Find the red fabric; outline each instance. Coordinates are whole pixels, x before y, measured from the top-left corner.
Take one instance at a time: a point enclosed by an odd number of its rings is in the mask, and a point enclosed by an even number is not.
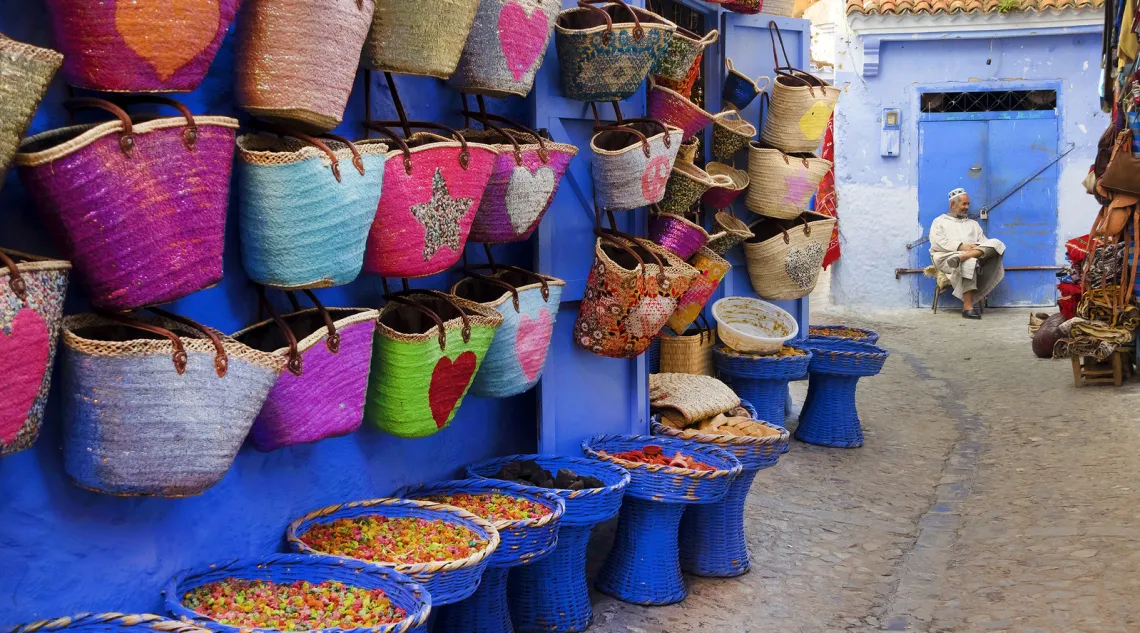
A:
[[[838,218],[837,199],[835,189],[834,160],[834,115],[833,113],[827,125],[822,149],[821,158],[832,161],[833,165],[821,180],[816,199],[815,210],[819,213],[832,217]],[[839,226],[838,219],[834,228],[829,246],[822,264],[824,269],[840,258]]]
[[[1088,234],[1068,240],[1065,244],[1068,259],[1075,264],[1079,263],[1087,257],[1089,250],[1089,235]]]
[[[1058,301],[1058,307],[1066,319],[1072,319],[1075,315],[1076,310],[1081,298],[1082,290],[1080,284],[1064,283],[1059,283],[1058,286],[1060,297]]]

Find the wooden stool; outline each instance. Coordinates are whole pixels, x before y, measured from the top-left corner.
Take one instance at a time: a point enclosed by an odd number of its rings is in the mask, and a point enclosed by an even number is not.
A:
[[[1079,388],[1090,384],[1112,384],[1116,386],[1121,386],[1124,380],[1131,378],[1132,374],[1132,350],[1120,349],[1113,354],[1109,360],[1103,362],[1099,361],[1093,356],[1075,356],[1071,357],[1075,386]]]

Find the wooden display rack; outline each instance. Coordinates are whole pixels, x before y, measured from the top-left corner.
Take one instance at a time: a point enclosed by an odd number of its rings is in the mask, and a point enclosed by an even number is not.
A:
[[[1075,387],[1079,388],[1087,385],[1100,384],[1112,384],[1118,387],[1133,375],[1133,350],[1121,348],[1116,351],[1108,361],[1099,361],[1093,356],[1075,356],[1071,357]]]

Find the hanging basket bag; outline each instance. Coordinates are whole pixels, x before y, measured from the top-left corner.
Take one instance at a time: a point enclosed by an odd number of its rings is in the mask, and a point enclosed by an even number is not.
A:
[[[811,74],[792,67],[784,50],[785,64],[781,65],[776,46],[777,40],[783,50],[782,36],[775,22],[769,22],[776,74],[771,95],[770,110],[764,123],[761,138],[766,145],[791,153],[812,153],[819,147],[841,91],[836,87]]]
[[[682,139],[689,139],[713,122],[714,117],[680,93],[657,84],[651,76],[649,80],[648,104],[647,109],[649,117],[682,129]]]
[[[730,249],[742,243],[753,236],[752,232],[744,222],[737,218],[729,211],[720,211],[714,217],[714,223],[719,231],[711,235],[707,247],[713,252],[722,256]]]
[[[197,495],[219,482],[228,470],[268,394],[286,364],[285,357],[256,350],[184,318],[136,319],[106,318],[84,313],[63,319],[62,404],[64,469],[81,488],[118,496],[179,497]]]
[[[668,49],[676,28],[675,24],[653,13],[617,0],[600,8],[584,3],[560,13],[555,28],[555,34],[563,92],[567,98],[588,102],[615,101],[628,98],[636,93],[652,68]]]
[[[580,347],[598,355],[616,358],[632,358],[644,353],[677,306],[679,300],[697,275],[697,271],[668,251],[646,240],[627,241],[621,238],[600,237],[595,243],[595,259],[589,275],[574,330],[575,341]]]
[[[538,383],[544,369],[565,281],[512,267],[508,267],[492,276],[468,277],[453,285],[452,294],[495,310],[502,316],[503,321],[497,332],[471,387],[471,395],[478,397],[509,397],[528,391]]]
[[[381,309],[372,355],[372,365],[365,408],[365,418],[382,430],[398,437],[417,438],[430,436],[449,425],[463,401],[503,319],[496,310],[436,291],[419,291],[414,298],[396,297]]]
[[[0,248],[0,367],[5,367],[5,377],[0,383],[0,458],[29,448],[36,441],[41,427],[51,382],[52,369],[60,332],[64,300],[71,266],[69,262],[37,257]]]
[[[448,83],[451,87],[461,92],[499,97],[514,95],[525,97],[532,90],[537,70],[542,64],[553,29],[562,5],[561,0],[481,0],[457,68]]]
[[[113,112],[119,120],[98,124],[71,126],[26,138],[16,159],[22,181],[59,246],[71,259],[94,307],[110,312],[171,302],[218,283],[222,279],[224,238],[237,119],[217,116],[195,116],[178,103],[183,116],[151,119],[137,124],[120,108],[98,98],[67,101],[71,108],[90,106]]]
[[[754,290],[761,298],[769,300],[791,300],[807,296],[815,287],[836,220],[829,216],[808,212],[792,220],[774,219],[763,219],[750,226],[755,236],[745,242],[744,248],[749,276]]]
[[[181,572],[169,580],[163,590],[167,612],[184,622],[203,627],[215,633],[276,633],[275,629],[253,628],[240,621],[221,621],[196,611],[188,602],[189,594],[203,587],[231,581],[269,582],[280,586],[303,582],[310,583],[313,597],[319,597],[319,584],[336,582],[358,590],[380,590],[393,607],[402,610],[406,615],[397,622],[364,628],[370,633],[411,633],[426,625],[432,606],[431,597],[423,586],[404,575],[386,567],[358,560],[337,557],[306,554],[272,554],[265,557],[216,563],[203,568]],[[339,633],[339,628],[308,628],[309,633]],[[267,605],[254,604],[248,619],[255,620],[261,607],[272,608]],[[362,616],[370,611],[367,606],[359,610]],[[235,591],[236,587],[223,590]]]
[[[681,259],[686,260],[699,250],[708,240],[708,234],[700,225],[680,215],[669,213],[655,213],[650,216],[649,233],[650,240],[669,251]]]
[[[748,168],[750,183],[744,205],[750,210],[764,216],[781,219],[795,218],[805,211],[821,180],[832,167],[832,162],[809,154],[789,155],[778,149],[768,148],[757,142],[751,142],[749,149]]]
[[[766,91],[772,81],[766,75],[754,80],[735,69],[731,58],[725,58],[726,72],[722,90],[722,107],[738,110],[743,110],[760,94]]]
[[[373,0],[246,0],[240,28],[236,68],[236,95],[239,106],[251,115],[270,121],[299,124],[313,130],[329,131],[341,123],[354,82],[361,52],[373,16]]]
[[[497,244],[527,240],[537,228],[554,199],[561,181],[578,150],[577,146],[545,140],[535,133],[505,130],[501,132],[491,131],[463,131],[464,136],[471,141],[490,146],[498,153],[490,178],[476,212],[468,239],[473,242]]]
[[[480,0],[441,0],[428,7],[412,0],[375,0],[375,10],[362,57],[363,66],[372,70],[411,75],[448,79],[456,70],[480,6]],[[494,26],[485,25],[481,28],[498,28],[497,22]]]
[[[369,560],[368,562],[395,570],[423,586],[430,596],[433,608],[461,601],[475,592],[491,557],[498,548],[501,541],[499,533],[489,521],[456,507],[432,502],[403,499],[382,498],[334,505],[315,510],[293,521],[287,528],[286,539],[292,551],[310,554],[324,554],[352,560],[353,551],[320,551],[321,543],[314,540],[314,531],[321,537],[323,532],[337,530],[329,524],[351,528],[355,519],[412,519],[430,523],[441,522],[453,527],[464,528],[470,533],[473,552],[464,558],[423,562],[406,562],[386,560]]]
[[[746,15],[753,15],[761,12],[765,5],[765,0],[742,0],[738,1],[721,2],[721,5],[727,10],[736,13]],[[771,2],[774,0],[767,0]]]
[[[651,71],[669,81],[684,81],[690,73],[706,48],[716,42],[720,33],[714,29],[702,37],[684,28],[677,27],[665,53],[658,59],[655,68]]]
[[[673,213],[684,213],[689,211],[701,198],[704,193],[712,187],[727,184],[726,179],[716,179],[704,170],[692,163],[678,161],[674,163],[669,179],[666,184],[665,194],[660,205],[662,210]]]
[[[677,157],[676,162],[690,163],[694,163],[700,147],[700,140],[697,136],[682,142]]]
[[[600,207],[607,210],[619,211],[637,208],[660,202],[664,197],[667,183],[681,145],[682,133],[678,128],[654,121],[640,120],[613,126],[602,126],[590,141],[593,154],[592,168],[595,200]]]
[[[64,57],[62,74],[68,83],[77,87],[106,92],[190,92],[196,89],[205,76],[236,14],[240,0],[215,0],[207,2],[184,2],[174,6],[165,0],[139,0],[128,2],[108,2],[100,0],[47,0],[56,41]]]
[[[663,330],[659,336],[660,352],[660,360],[659,373],[679,373],[709,376],[715,376],[716,371],[713,355],[716,344],[716,329],[698,326],[692,330],[681,330],[681,334],[669,335]]]
[[[693,88],[701,73],[701,64],[703,57],[703,53],[697,56],[688,72],[679,80],[673,80],[660,75],[651,75],[657,85],[673,90],[681,95],[691,99]]]
[[[712,148],[714,156],[719,160],[730,161],[742,149],[748,146],[756,135],[757,131],[755,127],[740,117],[739,112],[731,109],[715,116],[713,120],[713,133]]]
[[[37,47],[10,39],[0,34],[0,187],[2,187],[5,174],[19,146],[21,138],[26,131],[57,70],[63,61],[63,56],[56,51]]]
[[[710,176],[717,180],[714,184],[703,196],[702,201],[708,206],[717,210],[730,208],[738,196],[747,189],[750,179],[747,172],[722,163],[713,162],[707,164],[705,169]]]
[[[380,196],[388,146],[378,141],[367,140],[356,143],[315,139],[299,133],[285,137],[257,134],[243,135],[237,139],[239,203],[238,210],[244,268],[251,279],[260,284],[287,290],[339,286],[353,281],[361,271],[368,231],[375,217]]]
[[[495,165],[497,153],[493,146],[468,142],[460,133],[454,133],[454,140],[426,132],[413,134],[406,142],[393,138],[400,152],[393,152],[385,167],[384,186],[367,242],[364,263],[364,271],[381,277],[408,278],[430,276],[448,269],[458,261],[467,241],[475,216]]]
[[[264,451],[345,435],[354,431],[361,425],[378,311],[364,308],[326,308],[309,292],[315,308],[278,315],[267,302],[263,302],[273,317],[232,334],[234,339],[255,349],[287,358],[287,370],[282,374],[270,392],[250,431],[250,440],[255,448]]]
[[[683,332],[695,321],[718,287],[720,282],[731,268],[728,261],[716,253],[706,248],[702,248],[688,260],[689,265],[695,268],[699,273],[679,301],[678,306],[667,322],[668,326],[676,332]]]

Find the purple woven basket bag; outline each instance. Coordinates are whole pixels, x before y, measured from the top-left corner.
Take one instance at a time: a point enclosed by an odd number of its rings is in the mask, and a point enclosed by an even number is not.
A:
[[[224,233],[237,119],[218,116],[194,116],[181,104],[158,96],[144,99],[180,108],[181,116],[132,120],[121,108],[100,99],[74,99],[64,104],[70,109],[94,107],[113,113],[119,120],[56,129],[26,139],[15,159],[22,179],[43,220],[74,267],[95,309],[119,311],[171,302],[218,283],[222,277]]]
[[[667,249],[682,259],[688,260],[709,241],[708,233],[699,225],[678,214],[660,213],[651,215],[649,225],[649,236],[652,241]]]
[[[288,358],[287,371],[283,372],[270,392],[251,429],[249,439],[255,448],[264,451],[350,434],[361,426],[378,310],[362,308],[324,308],[311,291],[305,291],[317,308],[303,310],[294,302],[294,312],[281,316],[267,301],[263,303],[273,317],[233,334],[233,338],[253,348]]]

